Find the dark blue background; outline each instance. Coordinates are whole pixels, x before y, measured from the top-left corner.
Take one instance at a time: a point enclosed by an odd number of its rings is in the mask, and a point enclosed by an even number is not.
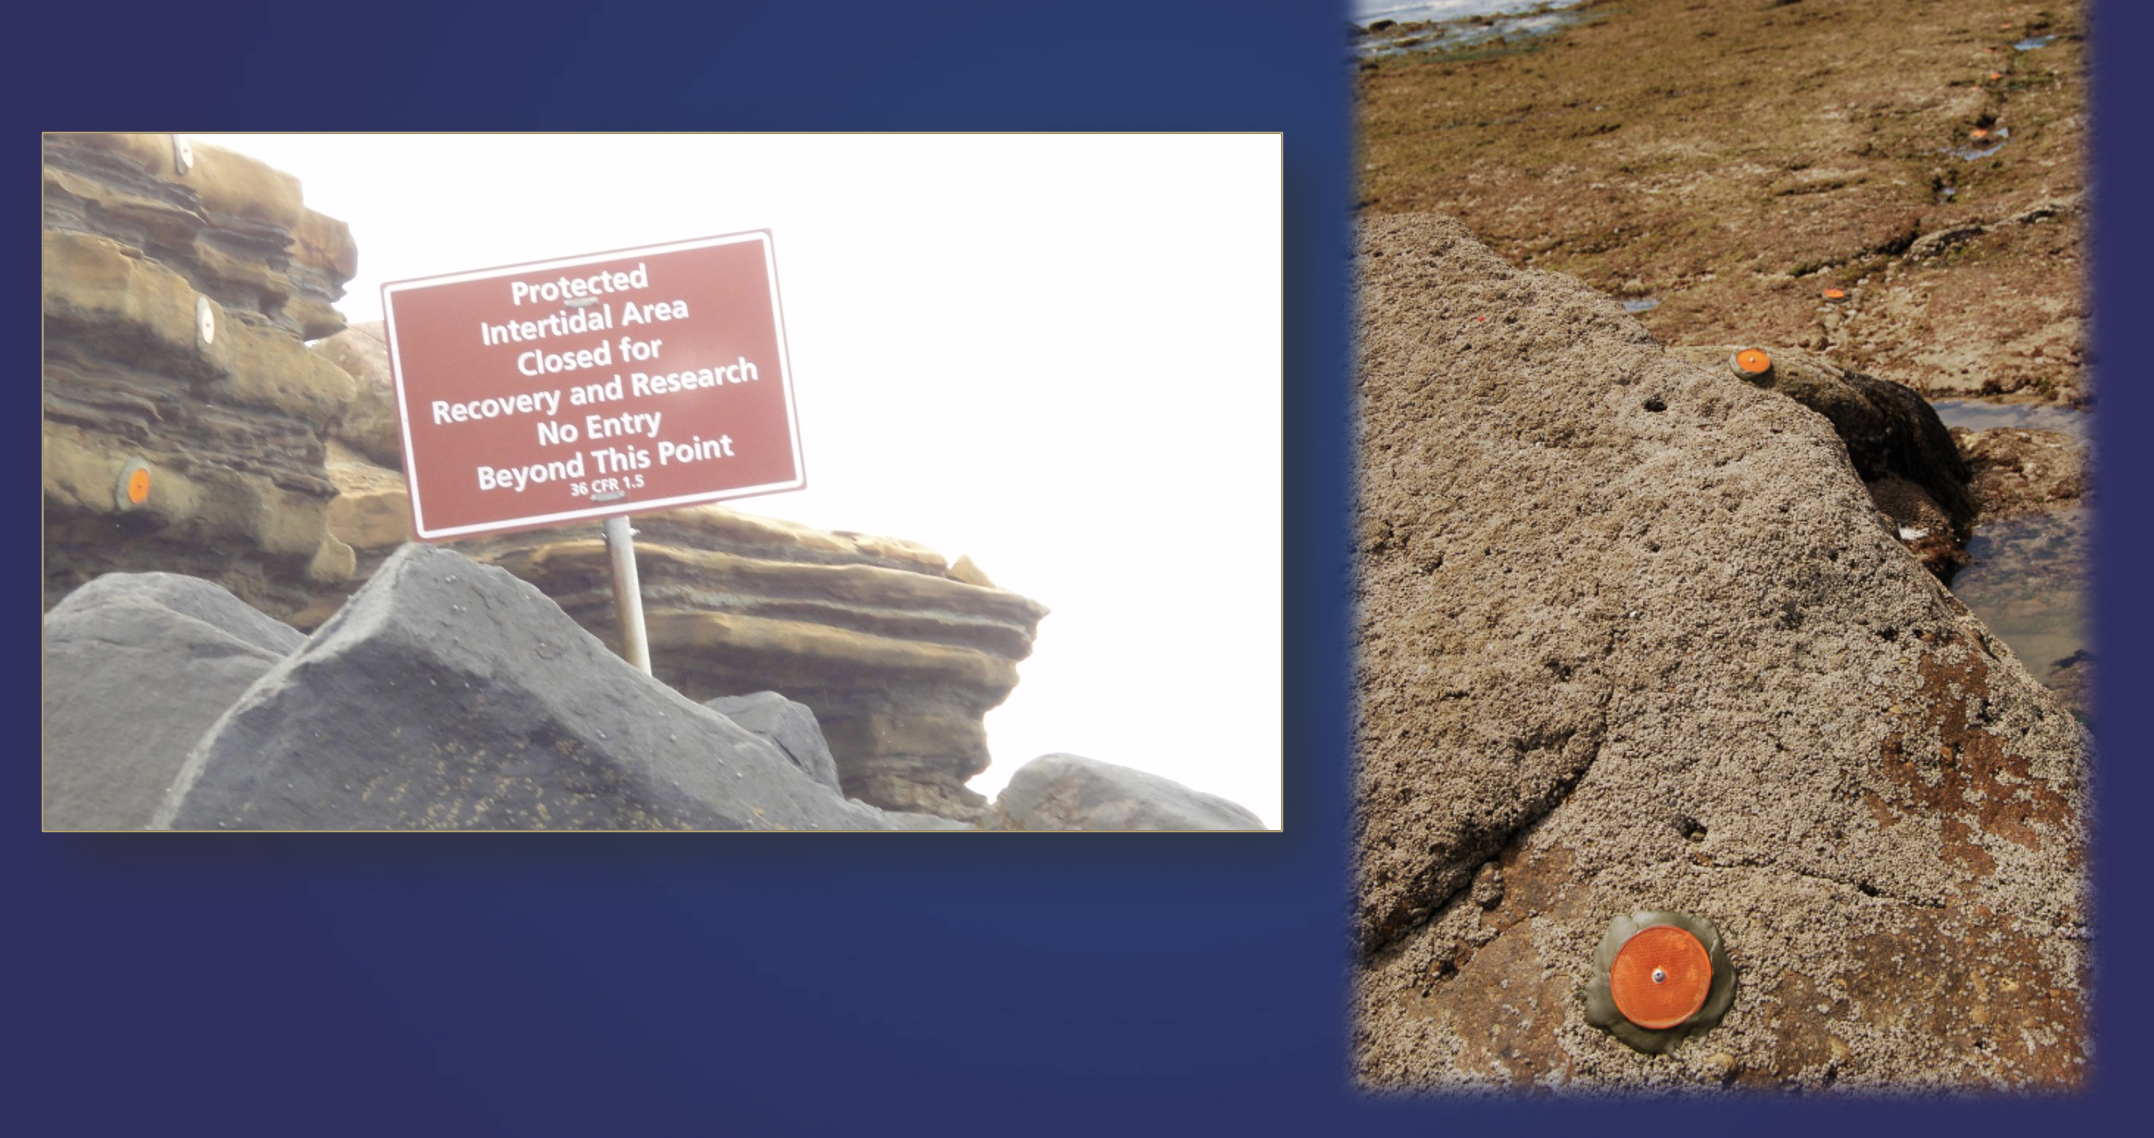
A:
[[[2150,419],[2130,340],[2148,311],[2143,124],[2149,13],[2118,1],[2100,11],[2099,388],[2103,402],[2101,885],[2096,1089],[2074,1098],[1828,1103],[1777,1098],[1609,1103],[1367,1099],[1350,1087],[1346,951],[1346,225],[1352,145],[1343,9],[1321,3],[1224,2],[691,4],[227,4],[207,0],[136,14],[87,7],[70,30],[15,27],[10,106],[23,119],[15,192],[27,196],[30,132],[42,129],[321,130],[1239,130],[1284,132],[1286,163],[1286,834],[1142,835],[1022,841],[700,835],[180,836],[38,834],[27,752],[9,809],[9,1126],[18,1132],[473,1133],[712,1131],[735,1133],[1208,1131],[1437,1133],[1487,1126],[1661,1133],[1671,1117],[1762,1133],[1808,1133],[1848,1121],[1944,1123],[1969,1134],[2121,1119],[2146,1063],[2144,750],[2136,735],[2146,678],[2143,510],[2134,502],[2149,450],[2125,432]],[[17,395],[18,485],[34,480],[29,383]],[[30,286],[32,201],[18,199],[18,282]],[[37,334],[27,296],[13,325],[24,367]],[[1161,210],[1203,210],[1162,184]]]

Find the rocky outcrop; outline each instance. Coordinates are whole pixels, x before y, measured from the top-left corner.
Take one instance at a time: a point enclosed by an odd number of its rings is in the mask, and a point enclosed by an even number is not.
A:
[[[846,801],[802,771],[772,744],[633,669],[586,633],[535,589],[503,571],[434,547],[411,544],[392,557],[339,614],[255,682],[197,742],[150,822],[160,829],[887,829],[880,812]]]
[[[315,351],[354,378],[354,395],[344,415],[334,428],[333,436],[369,462],[401,472],[403,459],[401,426],[383,321],[375,320],[348,327],[314,345]]]
[[[1068,754],[1043,755],[1018,769],[997,799],[985,828],[1007,830],[1258,830],[1266,828],[1255,814],[1238,804],[1147,772]]]
[[[305,640],[300,633],[260,613],[212,583],[174,574],[108,574],[78,589],[45,615],[43,623],[42,716],[43,826],[55,830],[140,829],[147,825],[193,743],[246,689]]]
[[[354,394],[350,377],[304,345],[343,326],[330,305],[356,267],[354,246],[344,225],[305,208],[296,179],[251,159],[209,146],[194,146],[187,165],[169,135],[57,134],[44,136],[43,365],[45,564],[47,603],[94,576],[114,570],[168,570],[216,580],[255,606],[283,615],[302,608],[311,589],[350,576],[353,551],[329,536],[325,514],[337,490],[324,470],[324,440]]]
[[[653,673],[696,700],[774,689],[812,709],[825,734],[846,794],[889,810],[937,814],[970,822],[983,818],[987,801],[963,785],[989,765],[983,715],[1007,698],[1047,607],[997,586],[966,556],[951,564],[940,554],[905,540],[820,530],[708,505],[633,518]],[[329,512],[332,533],[353,547],[360,574],[368,572],[409,536],[408,500],[401,474],[382,460],[400,463],[388,362],[376,327],[361,324],[317,347],[353,375],[361,394],[329,452],[329,473],[343,491]],[[502,567],[539,587],[584,627],[611,645],[619,644],[609,564],[599,525],[590,523],[458,542],[459,552]],[[323,590],[294,623],[309,628],[344,603],[341,590]]]
[[[983,715],[1008,697],[1046,607],[1012,592],[956,580],[941,555],[906,541],[816,530],[711,506],[636,517],[633,521],[653,673],[695,700],[773,689],[814,709],[848,795],[886,809],[939,814],[968,821],[979,818],[986,801],[963,785],[989,764]],[[473,554],[538,585],[577,621],[612,646],[619,640],[604,539],[593,527],[506,535],[471,543]]]
[[[329,620],[410,537],[397,413],[380,323],[346,329],[332,306],[357,264],[346,226],[306,208],[296,178],[240,155],[159,135],[47,135],[44,142],[44,410],[46,603],[105,573],[160,570],[215,582],[252,607],[309,631]],[[826,532],[707,507],[636,519],[647,618],[658,676],[697,701],[777,689],[813,710],[827,738],[833,776],[849,795],[895,810],[976,822],[988,804],[963,784],[989,764],[982,716],[1008,696],[1046,607],[998,587],[978,567],[897,539]],[[597,525],[494,537],[457,546],[540,587],[588,631],[614,639],[610,574]],[[238,683],[237,654],[216,672]]]
[[[1564,276],[1510,267],[1444,218],[1405,216],[1364,221],[1360,232],[1357,655],[1357,1070],[1370,1086],[2078,1086],[2086,1064],[2085,732],[2012,654],[1921,568],[1883,521],[1830,423],[1776,393],[1668,355],[1617,304]],[[1580,1003],[1595,947],[1614,916],[1649,909],[1693,913],[1718,927],[1739,979],[1723,1023],[1662,1055],[1643,1055],[1584,1022]]]
[[[309,639],[207,581],[164,573],[104,575],[68,596],[44,620],[44,824],[46,829],[738,829],[1053,830],[1263,829],[1249,810],[1152,774],[1069,755],[1047,755],[1019,769],[981,825],[926,812],[887,811],[843,797],[833,758],[810,708],[770,691],[713,699],[700,707],[624,663],[528,583],[435,545],[403,545],[360,592]]]
[[[774,689],[811,708],[824,733],[847,794],[889,810],[935,813],[972,822],[982,816],[986,800],[963,785],[989,765],[983,715],[1009,696],[1046,606],[993,586],[965,558],[952,567],[938,553],[904,540],[827,531],[708,506],[635,517],[636,551],[654,674],[697,701]],[[577,622],[613,647],[619,644],[610,566],[600,527],[595,524],[489,537],[457,543],[458,551],[509,570],[554,598]],[[356,547],[362,572],[388,554],[408,534],[408,509],[401,477],[334,447],[330,468],[345,488],[330,518],[336,534]],[[306,628],[335,610],[343,598],[329,589],[294,623]]]
[[[1821,356],[1797,350],[1770,347],[1771,368],[1755,385],[1784,395],[1825,416],[1848,450],[1849,457],[1879,510],[1892,520],[1895,531],[1932,572],[1945,581],[1966,563],[1965,544],[1975,524],[1978,503],[1970,486],[1971,472],[1934,409],[1909,387],[1841,367]],[[1672,347],[1668,354],[1709,367],[1731,358],[1740,345]]]

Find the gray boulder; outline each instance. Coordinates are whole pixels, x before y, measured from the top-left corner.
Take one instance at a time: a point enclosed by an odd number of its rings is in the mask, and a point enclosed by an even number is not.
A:
[[[931,814],[900,811],[884,811],[883,816],[893,829],[927,831],[977,831],[981,828],[966,822]]]
[[[720,697],[705,701],[704,705],[779,748],[794,764],[818,782],[842,794],[836,764],[812,709],[777,692],[765,691],[745,695]]]
[[[111,573],[95,579],[71,593],[47,614],[48,619],[73,611],[132,601],[147,602],[209,625],[237,639],[279,656],[297,649],[307,639],[303,633],[245,603],[224,588],[210,581],[173,572]]]
[[[1267,828],[1253,812],[1226,799],[1192,789],[1158,775],[1069,754],[1050,754],[1031,761],[1015,772],[993,806],[986,828],[1016,830],[1257,830]]]
[[[407,545],[308,642],[261,677],[200,740],[157,812],[153,826],[184,829],[888,829],[879,812],[847,802],[803,773],[776,747],[625,664],[539,592],[506,572],[432,546]]]
[[[100,576],[70,594],[44,617],[42,716],[43,742],[43,825],[50,830],[138,829],[147,825],[195,740],[253,683],[306,639],[297,631],[261,613],[211,582],[169,573],[117,574]]]

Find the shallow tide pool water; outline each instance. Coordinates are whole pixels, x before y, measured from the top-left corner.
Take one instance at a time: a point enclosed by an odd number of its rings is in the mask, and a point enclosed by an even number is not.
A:
[[[1349,19],[1364,33],[1356,39],[1355,53],[1362,58],[1381,58],[1419,51],[1450,51],[1498,41],[1510,41],[1548,34],[1577,21],[1576,14],[1566,11],[1580,0],[1355,0]],[[1370,33],[1369,26],[1383,20],[1390,23],[1382,30]],[[1435,25],[1392,27],[1390,25]]]
[[[1580,0],[1556,0],[1552,4],[1541,0],[1355,0],[1351,6],[1351,20],[1364,29],[1375,20],[1388,19],[1399,23],[1439,21],[1488,15],[1520,13],[1541,7],[1565,7],[1574,5]]]
[[[1966,548],[1973,562],[1953,577],[1951,592],[2014,650],[2030,673],[2047,684],[2053,682],[2060,663],[2091,650],[2087,622],[2090,509],[2076,506],[2058,511],[1979,525]],[[1932,402],[1945,426],[1981,430],[2008,428],[2062,432],[2082,441],[2088,438],[2089,419],[2086,411],[2051,404],[2003,403],[1964,399]]]
[[[2090,511],[2080,506],[1981,526],[1967,547],[1974,562],[1955,576],[1950,590],[2020,657],[2022,664],[2037,678],[2048,683],[2059,664],[2090,648],[2087,623],[2086,573]]]
[[[1931,402],[1945,426],[1981,430],[2005,427],[2063,432],[2084,439],[2088,412],[2070,407],[2038,403],[1998,403],[1972,399],[1944,399]]]

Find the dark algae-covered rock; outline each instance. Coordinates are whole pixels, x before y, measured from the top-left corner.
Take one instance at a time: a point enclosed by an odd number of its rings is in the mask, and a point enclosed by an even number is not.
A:
[[[1935,410],[1908,386],[1851,370],[1812,353],[1775,347],[1769,351],[1771,367],[1764,376],[1751,381],[1758,387],[1783,395],[1824,416],[1846,447],[1850,461],[1879,510],[1890,519],[1898,536],[1932,572],[1947,581],[1967,560],[1964,550],[1979,511],[1971,470]],[[1671,347],[1670,355],[1708,365],[1737,351],[1735,346]]]

